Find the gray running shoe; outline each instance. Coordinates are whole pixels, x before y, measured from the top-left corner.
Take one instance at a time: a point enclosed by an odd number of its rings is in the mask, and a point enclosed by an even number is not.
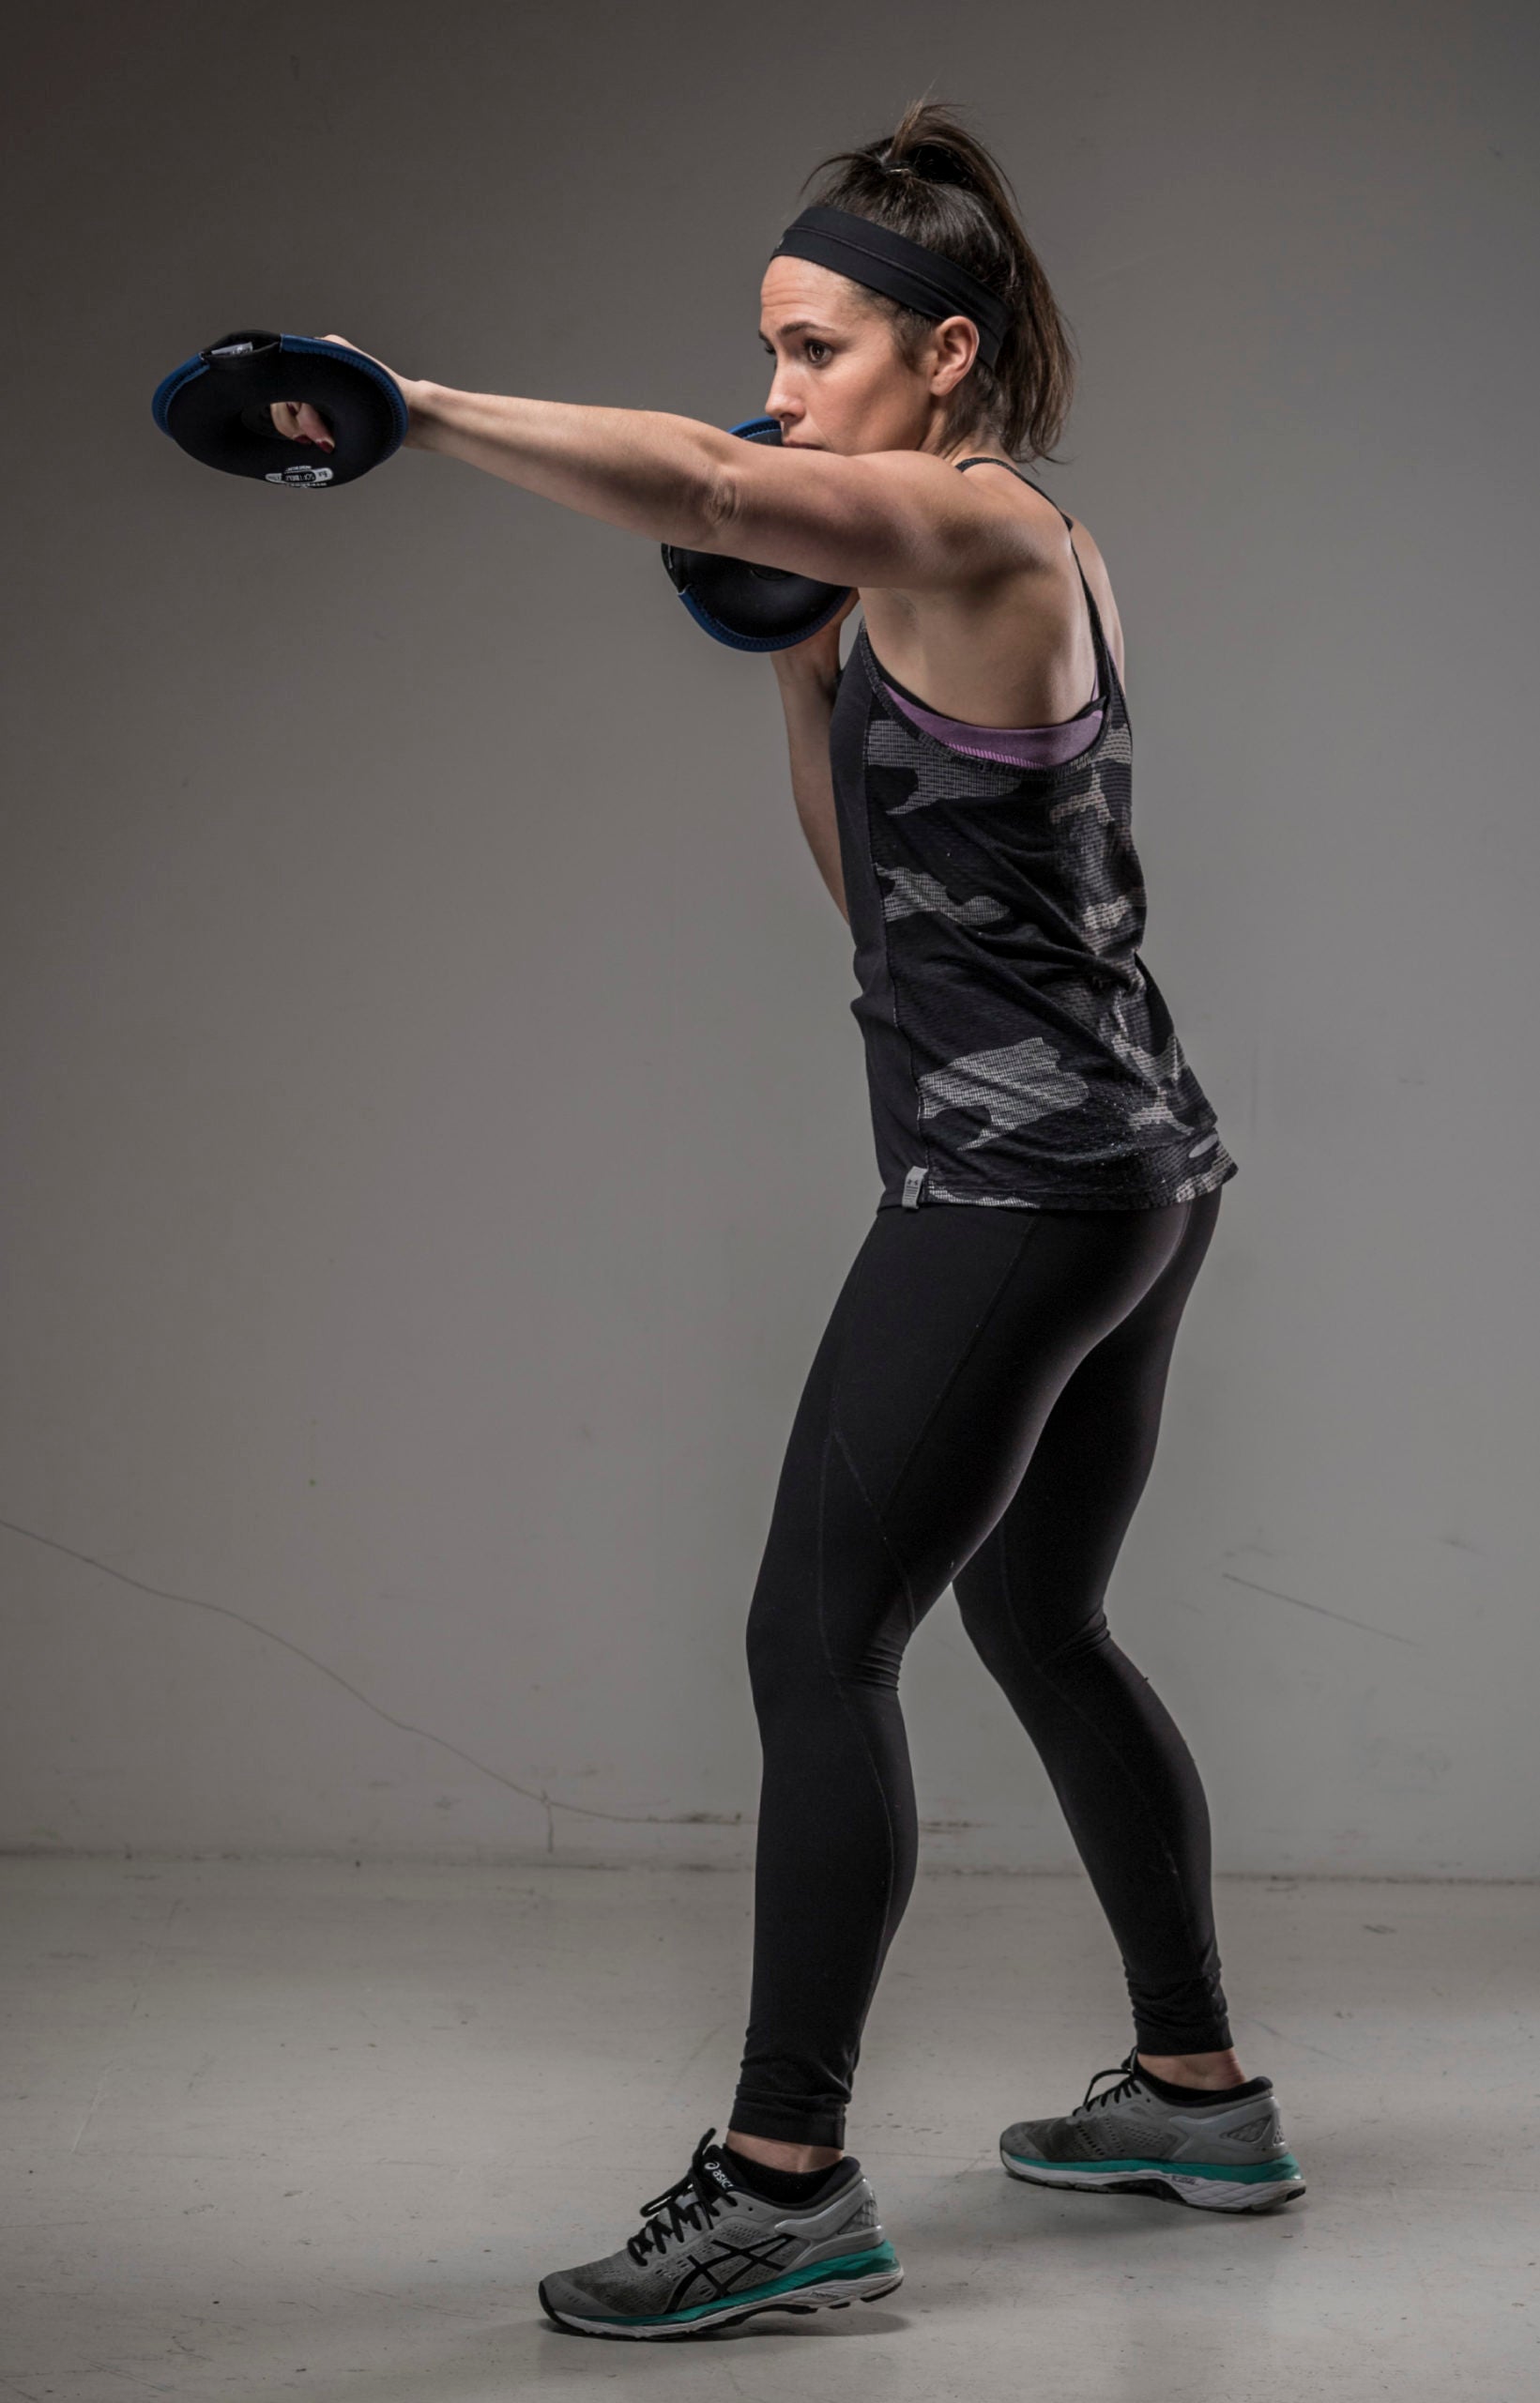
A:
[[[878,2221],[873,2190],[853,2156],[836,2165],[833,2185],[807,2206],[786,2208],[739,2188],[710,2128],[698,2142],[686,2175],[641,2209],[644,2226],[618,2253],[543,2278],[538,2289],[542,2310],[557,2326],[591,2336],[667,2339],[698,2335],[769,2310],[805,2312],[885,2296],[900,2284],[904,2271]]]
[[[1163,2100],[1146,2084],[1138,2069],[1136,2045],[1117,2070],[1096,2072],[1081,2105],[1066,2117],[1014,2123],[1000,2136],[1000,2159],[1011,2176],[1045,2186],[1149,2193],[1205,2210],[1257,2212],[1285,2203],[1307,2191],[1297,2162],[1285,2142],[1270,2078],[1250,2079],[1233,2103],[1186,2106]],[[1121,2083],[1091,2097],[1097,2077],[1121,2074]]]

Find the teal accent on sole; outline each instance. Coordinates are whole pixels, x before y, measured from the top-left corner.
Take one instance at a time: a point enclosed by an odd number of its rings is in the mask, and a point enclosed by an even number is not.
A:
[[[1136,2173],[1150,2173],[1243,2183],[1262,2183],[1301,2177],[1299,2164],[1289,2152],[1264,2164],[1227,2166],[1197,2162],[1135,2158],[1123,2159],[1079,2159],[1050,2161],[1010,2153],[1004,2157],[1018,2166],[1094,2176]]]
[[[740,2289],[711,2302],[663,2315],[633,2317],[596,2313],[583,2315],[593,2321],[625,2327],[666,2327],[712,2318],[832,2279],[843,2279],[869,2273],[897,2271],[900,2263],[892,2243],[886,2242],[862,2253],[813,2262],[760,2287]]]

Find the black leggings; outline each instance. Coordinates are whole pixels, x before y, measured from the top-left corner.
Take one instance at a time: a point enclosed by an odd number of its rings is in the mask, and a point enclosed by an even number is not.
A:
[[[1178,1322],[1218,1218],[1220,1191],[1155,1209],[1099,1212],[938,1204],[878,1210],[846,1280],[812,1366],[789,1438],[748,1623],[748,1664],[763,1748],[750,2023],[730,2127],[765,2137],[840,2147],[864,2018],[915,1876],[918,1823],[897,1681],[907,1639],[950,1583],[969,1637],[1040,1753],[1123,1961],[1138,2047],[1158,2055],[1227,2048],[1231,2043],[1212,1918],[1209,1814],[1199,1776],[1181,1734],[1148,1681],[1113,1640],[1101,1606],[1119,1548],[1149,1475]]]

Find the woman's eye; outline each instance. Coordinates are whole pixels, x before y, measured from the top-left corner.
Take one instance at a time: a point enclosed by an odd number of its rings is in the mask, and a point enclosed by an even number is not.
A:
[[[829,345],[815,338],[810,338],[806,345],[809,356],[815,351],[829,352]]]

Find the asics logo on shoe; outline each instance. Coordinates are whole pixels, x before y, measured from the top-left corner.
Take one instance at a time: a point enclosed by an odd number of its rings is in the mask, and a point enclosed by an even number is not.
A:
[[[709,2256],[690,2258],[669,2298],[667,2308],[674,2311],[699,2298],[730,2294],[753,2270],[775,2272],[790,2246],[789,2237],[772,2237],[762,2246],[737,2245],[719,2241],[718,2249]]]
[[[1229,2140],[1259,2144],[1271,2141],[1283,2142],[1281,2128],[1271,2115],[1266,2114],[1225,2132]]]

